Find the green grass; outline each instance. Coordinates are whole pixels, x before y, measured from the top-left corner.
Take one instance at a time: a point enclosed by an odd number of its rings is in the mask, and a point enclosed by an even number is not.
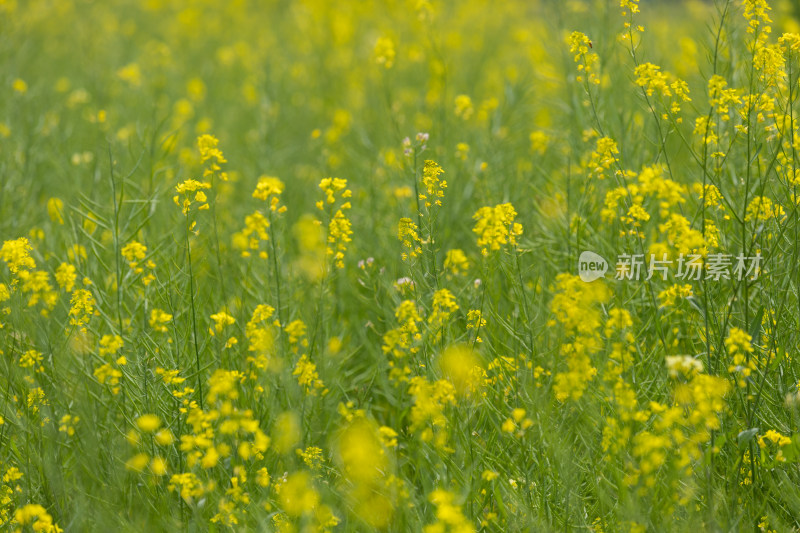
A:
[[[800,295],[798,197],[800,51],[791,2],[776,2],[766,19],[746,2],[643,2],[635,15],[614,2],[279,2],[231,1],[0,2],[0,530],[179,531],[793,531],[800,528],[798,409]],[[679,279],[680,254],[713,264],[715,254],[758,254],[762,270],[743,279]],[[618,254],[666,255],[673,262],[666,279],[614,279]],[[588,249],[610,262],[604,280],[579,280],[578,257]]]

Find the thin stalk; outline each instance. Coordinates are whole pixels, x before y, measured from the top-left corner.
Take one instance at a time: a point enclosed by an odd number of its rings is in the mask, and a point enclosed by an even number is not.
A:
[[[204,400],[199,351],[198,342],[196,311],[194,292],[195,292],[194,283],[193,268],[189,235],[191,231],[190,217],[186,214],[186,227],[185,240],[187,257],[189,269],[190,293],[191,314],[193,331],[193,342],[196,361],[197,383],[199,395],[199,405],[202,410],[204,407]]]

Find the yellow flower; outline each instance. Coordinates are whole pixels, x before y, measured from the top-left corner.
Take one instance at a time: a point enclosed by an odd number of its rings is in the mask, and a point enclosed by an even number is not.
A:
[[[181,208],[183,214],[188,215],[191,206],[195,203],[201,204],[196,209],[203,210],[208,209],[207,198],[203,190],[211,188],[211,184],[207,182],[200,182],[196,180],[188,179],[176,186],[177,195],[173,197],[174,203]],[[191,199],[191,193],[195,193],[193,199]]]
[[[762,196],[756,196],[747,206],[745,217],[745,221],[768,221],[771,219],[778,219],[784,216],[785,212],[782,206],[776,203],[773,203],[769,198]]]
[[[292,374],[292,375],[297,377],[298,384],[303,387],[306,393],[312,395],[316,394],[317,389],[321,389],[324,388],[324,384],[319,378],[315,364],[311,361],[307,355],[303,355],[298,361]]]
[[[17,77],[12,83],[12,89],[16,92],[22,94],[26,93],[28,89],[27,83],[23,80]]]
[[[468,396],[478,392],[484,381],[485,373],[481,359],[475,351],[468,345],[454,345],[445,349],[439,360],[439,365],[445,378],[451,382],[458,396]]]
[[[73,265],[66,263],[61,263],[57,268],[55,274],[56,281],[61,289],[62,289],[66,292],[70,292],[73,290],[77,276],[76,269]]]
[[[288,336],[289,336],[288,341],[290,345],[296,344],[300,339],[306,335],[306,326],[302,320],[297,319],[289,323],[284,329]],[[308,341],[304,339],[302,345],[307,347]]]
[[[17,274],[21,269],[33,269],[37,266],[30,254],[32,248],[27,238],[22,237],[15,240],[4,241],[2,247],[0,247],[0,258],[5,262],[9,269],[13,274]]]
[[[771,29],[768,24],[772,22],[768,13],[771,9],[766,0],[744,0],[741,4],[745,7],[744,12],[744,16],[748,23],[748,33],[755,34],[759,32],[766,34],[770,33]]]
[[[209,469],[214,467],[219,463],[220,455],[216,448],[212,446],[207,449],[200,462],[201,466],[205,469]]]
[[[491,481],[498,478],[499,474],[497,472],[489,470],[485,470],[482,474],[482,479],[486,481]]]
[[[608,137],[602,137],[597,140],[596,145],[596,149],[590,155],[590,159],[587,165],[589,171],[589,175],[603,180],[605,176],[605,171],[609,169],[618,162],[617,156],[619,153],[616,142],[612,139]]]
[[[167,446],[171,445],[174,441],[174,436],[170,431],[166,429],[162,429],[155,434],[154,438],[157,444],[163,446]]]
[[[172,320],[173,316],[167,313],[162,310],[157,308],[153,308],[150,314],[149,323],[150,327],[157,331],[162,333],[167,332],[166,324]]]
[[[150,461],[149,456],[145,453],[139,453],[129,459],[125,464],[125,469],[137,472],[142,472],[147,466]]]
[[[352,208],[349,201],[341,204],[336,212],[331,216],[328,226],[327,248],[326,253],[333,258],[334,266],[340,269],[344,267],[344,254],[351,239],[352,232],[350,220],[344,215],[343,211]],[[341,201],[351,197],[352,193],[347,187],[347,181],[339,178],[325,178],[320,181],[319,187],[325,195],[325,200],[317,202],[317,209],[325,210],[325,205],[335,204],[337,193]]]
[[[441,489],[436,489],[429,495],[429,499],[436,507],[436,516],[437,522],[424,527],[424,533],[433,533],[444,532],[446,527],[451,531],[462,533],[471,533],[475,531],[475,528],[463,514],[461,510],[461,506],[455,503],[455,494]]]
[[[311,478],[307,472],[298,472],[289,476],[286,482],[280,487],[279,498],[281,507],[289,516],[298,517],[311,513],[319,502],[319,495],[311,484]]]
[[[341,210],[338,210],[330,222],[329,227],[328,242],[329,244],[327,254],[333,256],[335,266],[340,269],[344,267],[344,251],[346,251],[346,243],[351,242],[352,229],[349,219],[345,216]]]
[[[452,249],[447,252],[444,261],[444,268],[449,271],[450,274],[455,275],[462,275],[469,269],[469,262],[465,254],[461,249]]]
[[[539,155],[544,155],[547,149],[549,142],[549,137],[545,132],[541,131],[535,131],[529,134],[529,138],[531,145],[531,151]]]
[[[111,391],[114,395],[118,394],[120,390],[119,383],[120,379],[122,376],[122,372],[117,369],[110,363],[106,363],[95,369],[93,374],[100,384],[107,384],[111,387]]]
[[[90,318],[94,313],[95,300],[91,293],[85,289],[77,289],[72,293],[71,302],[71,307],[69,311],[70,320],[70,324],[82,330],[84,330]]]
[[[464,120],[468,120],[472,115],[474,111],[473,103],[471,99],[468,95],[460,94],[455,99],[455,115],[460,118]]]
[[[379,65],[383,65],[386,69],[390,69],[393,65],[395,57],[395,49],[393,41],[387,37],[381,37],[376,42],[374,49],[375,62]]]
[[[61,533],[63,530],[54,523],[51,515],[47,513],[46,509],[42,506],[37,504],[26,504],[14,512],[14,522],[19,526],[23,527],[30,524],[33,531],[45,533]]]
[[[218,313],[210,315],[210,317],[214,322],[214,328],[209,328],[209,333],[214,337],[217,333],[221,333],[225,327],[231,325],[235,323],[235,319],[231,315],[224,311],[221,311]]]
[[[167,471],[167,463],[165,459],[161,457],[154,457],[150,463],[150,468],[154,475],[158,476],[162,476],[166,475]]]
[[[311,446],[303,450],[297,450],[298,455],[311,470],[317,470],[321,468],[324,460],[322,453],[322,448]]]
[[[103,335],[99,342],[100,346],[99,353],[101,356],[108,355],[113,355],[117,353],[124,345],[123,340],[119,335]]]
[[[400,219],[398,226],[398,237],[403,245],[408,251],[402,252],[401,256],[404,261],[419,256],[422,252],[420,244],[421,241],[419,235],[417,225],[409,218],[405,217]]]
[[[512,204],[507,203],[489,207],[481,207],[472,217],[477,221],[472,231],[478,235],[477,245],[482,248],[482,254],[487,255],[489,250],[495,251],[500,249],[502,245],[509,244],[516,245],[518,236],[523,232],[522,226],[514,221],[517,214]]]
[[[121,248],[121,254],[128,263],[130,268],[134,269],[136,273],[141,273],[142,269],[138,267],[139,262],[145,259],[147,250],[146,246],[136,241],[132,241]]]
[[[258,181],[256,188],[251,196],[264,201],[269,201],[271,211],[275,211],[282,213],[286,211],[286,206],[279,207],[279,196],[283,193],[285,186],[283,182],[278,177],[261,176]]]
[[[456,158],[466,162],[469,153],[470,147],[468,144],[462,142],[456,145]]]
[[[765,434],[759,437],[759,446],[763,448],[767,448],[767,443],[768,441],[780,447],[788,445],[792,443],[792,439],[774,430],[768,430]]]
[[[422,181],[426,190],[426,194],[420,193],[418,198],[424,202],[425,207],[430,208],[432,203],[438,206],[442,205],[441,199],[444,195],[444,190],[447,186],[447,181],[439,179],[439,176],[444,173],[443,169],[432,160],[425,160]]]
[[[440,289],[434,293],[431,313],[427,320],[433,331],[443,327],[452,313],[459,309],[454,296],[448,289]]]
[[[53,197],[48,200],[47,205],[47,210],[49,218],[60,225],[64,225],[63,212],[63,202],[61,199]]]
[[[115,71],[117,76],[117,77],[135,87],[140,87],[142,80],[142,74],[139,65],[135,63],[131,63]]]
[[[210,487],[207,487],[202,484],[195,474],[189,472],[185,473],[177,474],[171,477],[168,487],[169,491],[178,491],[184,501],[190,504],[196,499],[202,497]]]
[[[139,417],[136,422],[140,430],[146,433],[153,433],[161,427],[161,422],[158,416],[151,414],[146,414]]]
[[[286,454],[292,450],[301,437],[301,427],[297,415],[292,412],[287,411],[279,415],[276,420],[273,430],[273,440],[276,451],[281,454]]]
[[[397,442],[398,433],[393,429],[387,426],[381,426],[379,429],[379,433],[382,443],[386,448],[390,448],[398,446],[398,440]]]
[[[270,477],[266,467],[262,467],[256,474],[256,482],[260,487],[265,488],[270,485]]]
[[[568,38],[568,43],[570,47],[570,52],[574,54],[573,58],[578,67],[579,74],[576,79],[579,83],[585,80],[584,75],[588,75],[588,81],[590,84],[599,85],[601,81],[595,72],[599,57],[596,53],[588,51],[592,47],[592,43],[586,35],[577,31],[573,31]]]
[[[38,373],[45,371],[42,362],[43,357],[42,353],[35,350],[28,350],[20,355],[19,366],[22,368],[33,368]]]

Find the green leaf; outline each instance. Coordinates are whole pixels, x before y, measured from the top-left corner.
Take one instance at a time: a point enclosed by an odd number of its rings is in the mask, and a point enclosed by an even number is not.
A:
[[[759,432],[759,428],[751,428],[740,432],[737,438],[739,449],[742,449],[752,441]]]
[[[750,323],[749,332],[752,339],[752,344],[756,345],[760,343],[760,337],[762,329],[762,322],[765,309],[763,305],[761,305],[757,313]]]

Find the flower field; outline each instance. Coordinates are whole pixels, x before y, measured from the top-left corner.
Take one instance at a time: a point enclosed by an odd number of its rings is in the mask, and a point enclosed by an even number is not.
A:
[[[800,531],[800,122],[800,3],[786,0],[600,1],[296,0],[0,0],[0,507],[0,531],[507,532]]]

